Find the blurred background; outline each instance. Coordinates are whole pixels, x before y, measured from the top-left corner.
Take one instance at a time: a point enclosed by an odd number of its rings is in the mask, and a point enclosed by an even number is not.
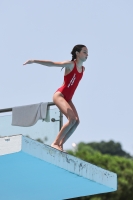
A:
[[[129,161],[133,155],[133,94],[132,90],[133,82],[133,61],[132,57],[133,51],[133,1],[116,0],[82,0],[65,1],[59,0],[53,1],[37,0],[20,1],[14,0],[11,1],[5,0],[0,2],[0,22],[1,26],[0,37],[0,89],[1,93],[0,104],[0,109],[18,106],[34,104],[42,102],[52,102],[53,93],[60,87],[63,81],[64,70],[56,67],[48,67],[35,64],[23,66],[23,63],[30,59],[58,61],[71,60],[71,49],[77,44],[83,44],[87,46],[90,55],[84,64],[85,68],[85,73],[73,98],[73,102],[78,112],[81,122],[79,126],[73,134],[64,145],[64,149],[69,150],[77,156],[83,155],[76,154],[79,150],[79,143],[83,148],[87,146],[86,152],[93,152],[89,149],[98,150],[102,155],[107,153],[111,156],[124,156]],[[122,182],[125,188],[127,178],[126,175],[131,178],[131,174],[125,173],[125,178]],[[130,198],[125,197],[123,194],[116,199],[132,199],[129,193]],[[100,149],[105,149],[108,145],[112,150],[103,151]],[[41,143],[43,138],[45,136],[39,135]],[[105,199],[115,199],[115,197],[105,197]],[[0,135],[4,136],[6,133],[0,131]],[[94,199],[100,200],[101,196]],[[65,116],[62,121],[66,122]],[[29,137],[33,136],[31,131]],[[3,115],[9,115],[8,112]],[[126,167],[131,165],[127,163]],[[131,191],[130,187],[127,191]],[[125,169],[124,167],[119,169]]]

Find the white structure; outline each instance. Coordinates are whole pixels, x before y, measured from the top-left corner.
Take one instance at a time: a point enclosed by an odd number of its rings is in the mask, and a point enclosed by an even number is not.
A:
[[[116,174],[91,164],[68,154],[55,149],[47,145],[45,145],[21,135],[17,135],[13,136],[0,138],[0,199],[3,200],[60,200],[79,197],[82,196],[95,195],[93,194],[112,192],[117,190],[117,176]]]

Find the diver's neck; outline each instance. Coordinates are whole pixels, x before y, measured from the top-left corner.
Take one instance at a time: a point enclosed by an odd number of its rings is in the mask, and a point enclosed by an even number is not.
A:
[[[82,67],[83,63],[84,62],[78,59],[75,60],[75,61],[78,68]]]

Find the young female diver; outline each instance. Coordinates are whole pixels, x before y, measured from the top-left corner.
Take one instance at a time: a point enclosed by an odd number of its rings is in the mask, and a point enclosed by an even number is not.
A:
[[[67,123],[63,125],[57,136],[51,146],[59,150],[63,151],[63,145],[66,141],[72,134],[75,130],[79,124],[79,119],[78,114],[74,105],[72,101],[72,98],[77,87],[82,77],[85,70],[85,67],[82,66],[83,62],[87,60],[88,54],[88,50],[86,46],[84,45],[75,45],[71,52],[72,56],[72,61],[55,62],[44,60],[29,60],[23,64],[23,65],[35,63],[44,65],[50,67],[54,66],[55,67],[60,67],[65,68],[64,81],[63,85],[59,88],[57,90],[54,94],[53,97],[53,101],[63,114],[67,117],[68,121]]]

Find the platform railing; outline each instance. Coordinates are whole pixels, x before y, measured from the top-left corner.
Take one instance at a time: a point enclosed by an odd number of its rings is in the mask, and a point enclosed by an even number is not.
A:
[[[57,120],[53,118],[51,120],[52,122],[59,121],[60,121],[59,131],[63,125],[63,115],[60,110],[60,120]],[[0,113],[11,112],[12,110],[12,108],[7,108],[3,109],[0,109]],[[48,102],[48,107],[56,105],[52,102]]]
[[[12,114],[8,115],[4,115],[0,116],[0,136],[7,136],[11,135],[22,134],[30,137],[34,139],[44,137],[49,139],[44,142],[49,145],[51,142],[56,136],[61,128],[63,124],[63,115],[60,110],[56,107],[53,109],[51,109],[51,106],[55,106],[56,105],[52,102],[48,102],[48,105],[47,110],[48,108],[47,114],[48,112],[47,116],[46,121],[38,120],[38,122],[34,125],[30,127],[23,127],[13,126],[11,125],[12,119]],[[3,113],[12,112],[13,108],[3,108],[5,109],[0,109],[0,113]]]

